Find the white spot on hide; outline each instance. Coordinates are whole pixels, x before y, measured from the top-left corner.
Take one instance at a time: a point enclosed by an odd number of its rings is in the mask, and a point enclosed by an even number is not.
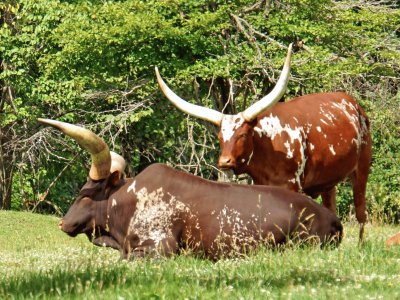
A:
[[[333,145],[329,145],[329,149],[332,154],[335,155],[336,155],[336,153],[334,149]]]
[[[221,132],[223,141],[225,142],[229,141],[234,134],[237,129],[238,128],[244,123],[244,119],[241,114],[236,114],[238,115],[224,115],[221,122]]]
[[[111,207],[113,207],[117,206],[117,202],[116,199],[112,199],[112,203]]]
[[[179,201],[172,194],[164,195],[162,187],[149,193],[145,187],[136,192],[137,201],[135,213],[131,219],[128,232],[133,232],[138,235],[141,242],[149,239],[154,241],[156,246],[164,239],[172,236],[171,227],[173,221],[177,214],[185,210],[190,211],[183,203]]]
[[[128,192],[133,191],[135,194],[136,192],[135,187],[136,183],[136,180],[134,180],[132,184],[128,187],[127,192],[130,193]]]

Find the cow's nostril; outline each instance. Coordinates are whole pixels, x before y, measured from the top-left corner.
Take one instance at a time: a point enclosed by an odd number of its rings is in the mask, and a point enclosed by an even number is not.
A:
[[[231,168],[235,166],[235,160],[231,157],[221,157],[218,163],[218,166],[221,168]]]

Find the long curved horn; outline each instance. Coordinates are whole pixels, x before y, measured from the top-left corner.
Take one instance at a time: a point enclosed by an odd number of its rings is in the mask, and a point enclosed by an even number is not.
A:
[[[223,114],[215,110],[208,108],[192,104],[184,100],[174,93],[166,84],[163,80],[160,75],[157,67],[155,67],[155,70],[158,83],[162,91],[167,98],[178,108],[184,112],[195,117],[208,121],[215,124],[219,126],[222,120]]]
[[[289,44],[287,56],[281,74],[277,83],[271,92],[255,103],[249,107],[243,112],[243,116],[246,121],[252,121],[261,113],[272,106],[281,99],[286,90],[287,84],[289,80],[290,72],[290,68],[292,49],[292,44]]]
[[[126,162],[124,158],[120,155],[112,151],[110,151],[111,157],[111,162],[110,173],[113,173],[114,171],[118,171],[122,174],[123,174],[126,166]]]
[[[89,177],[93,180],[98,180],[106,178],[110,174],[111,162],[111,156],[110,151],[106,143],[99,137],[91,131],[85,128],[71,124],[59,121],[49,119],[45,119],[39,118],[38,121],[43,124],[51,126],[61,131],[75,140],[82,147],[90,153],[92,161],[91,168],[89,173]]]

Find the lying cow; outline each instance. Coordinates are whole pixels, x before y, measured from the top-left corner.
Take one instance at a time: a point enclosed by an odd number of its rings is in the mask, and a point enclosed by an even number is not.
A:
[[[275,246],[287,242],[289,238],[301,240],[316,239],[322,246],[328,243],[339,244],[342,237],[342,226],[338,218],[328,209],[316,203],[306,196],[279,187],[251,186],[213,182],[172,168],[162,164],[154,164],[147,168],[134,178],[124,178],[125,161],[120,155],[110,152],[104,141],[92,132],[84,128],[70,124],[46,119],[38,119],[41,123],[53,126],[73,138],[83,147],[91,153],[92,163],[87,183],[83,187],[74,203],[60,223],[60,228],[72,237],[84,232],[95,245],[111,247],[120,250],[124,258],[157,252],[166,255],[177,254],[184,250],[189,250],[211,259],[243,253],[261,244]]]

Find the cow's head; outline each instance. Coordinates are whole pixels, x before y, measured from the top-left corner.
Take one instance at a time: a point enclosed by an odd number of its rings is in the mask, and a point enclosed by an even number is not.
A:
[[[174,93],[165,83],[161,77],[156,66],[156,74],[159,85],[165,96],[177,107],[181,110],[191,115],[210,122],[220,127],[219,138],[221,149],[221,154],[217,165],[222,169],[232,169],[240,173],[243,166],[249,163],[251,159],[253,151],[253,144],[254,128],[257,123],[257,116],[278,102],[285,92],[289,78],[290,72],[290,62],[292,50],[292,44],[290,44],[284,66],[277,84],[271,92],[242,112],[235,115],[227,115],[211,109],[192,104],[184,100]]]
[[[88,129],[63,122],[46,119],[37,119],[43,124],[49,125],[61,131],[75,140],[86,150],[91,154],[91,166],[86,184],[81,189],[76,199],[66,214],[61,220],[59,225],[60,229],[71,236],[75,236],[80,233],[84,233],[92,240],[105,233],[107,224],[107,209],[110,192],[120,185],[123,180],[123,174],[125,167],[125,160],[119,155],[110,151],[106,143],[99,137]]]

